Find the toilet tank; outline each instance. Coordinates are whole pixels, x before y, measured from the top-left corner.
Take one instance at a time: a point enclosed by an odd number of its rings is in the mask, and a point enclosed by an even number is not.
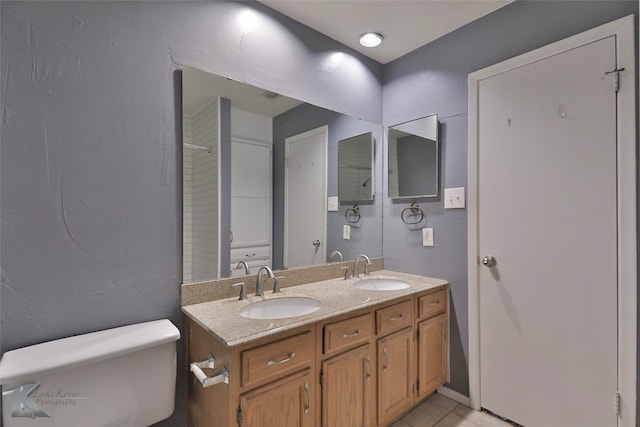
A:
[[[141,427],[148,426],[169,417],[173,413],[174,407],[176,372],[176,342],[180,337],[179,330],[167,319],[125,326],[43,343],[6,352],[0,361],[0,383],[2,387],[2,418],[4,427]]]

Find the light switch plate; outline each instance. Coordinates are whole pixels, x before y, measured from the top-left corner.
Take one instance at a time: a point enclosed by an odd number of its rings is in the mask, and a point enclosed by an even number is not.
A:
[[[343,225],[343,239],[346,240],[350,240],[350,225]]]
[[[328,197],[327,203],[328,211],[333,212],[338,211],[338,202],[339,204],[338,197],[333,196],[335,197]]]
[[[433,228],[424,228],[422,229],[423,241],[423,246],[427,247],[431,246],[434,246],[433,232]]]
[[[458,188],[444,188],[444,209],[452,209],[465,208],[465,187],[460,187]]]

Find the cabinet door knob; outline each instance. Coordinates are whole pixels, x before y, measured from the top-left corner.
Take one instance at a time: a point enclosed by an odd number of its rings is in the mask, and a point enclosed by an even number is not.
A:
[[[320,240],[316,240],[312,242],[312,245],[317,247],[320,246],[321,242]]]
[[[495,266],[497,262],[495,258],[494,257],[489,255],[490,256],[487,256],[483,257],[482,262],[483,265],[488,267],[490,268]]]

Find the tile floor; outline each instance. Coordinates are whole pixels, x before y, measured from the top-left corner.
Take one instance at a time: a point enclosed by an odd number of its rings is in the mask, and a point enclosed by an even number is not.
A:
[[[512,427],[512,425],[501,420],[486,413],[474,410],[440,394],[436,393],[392,425],[391,427]]]

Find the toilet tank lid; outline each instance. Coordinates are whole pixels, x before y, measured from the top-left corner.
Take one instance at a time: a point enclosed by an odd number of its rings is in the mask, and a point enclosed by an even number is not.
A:
[[[0,361],[0,384],[7,384],[18,383],[24,380],[34,380],[37,375],[54,370],[79,366],[122,355],[178,340],[180,336],[179,330],[167,319],[130,325],[46,342],[6,352]]]

